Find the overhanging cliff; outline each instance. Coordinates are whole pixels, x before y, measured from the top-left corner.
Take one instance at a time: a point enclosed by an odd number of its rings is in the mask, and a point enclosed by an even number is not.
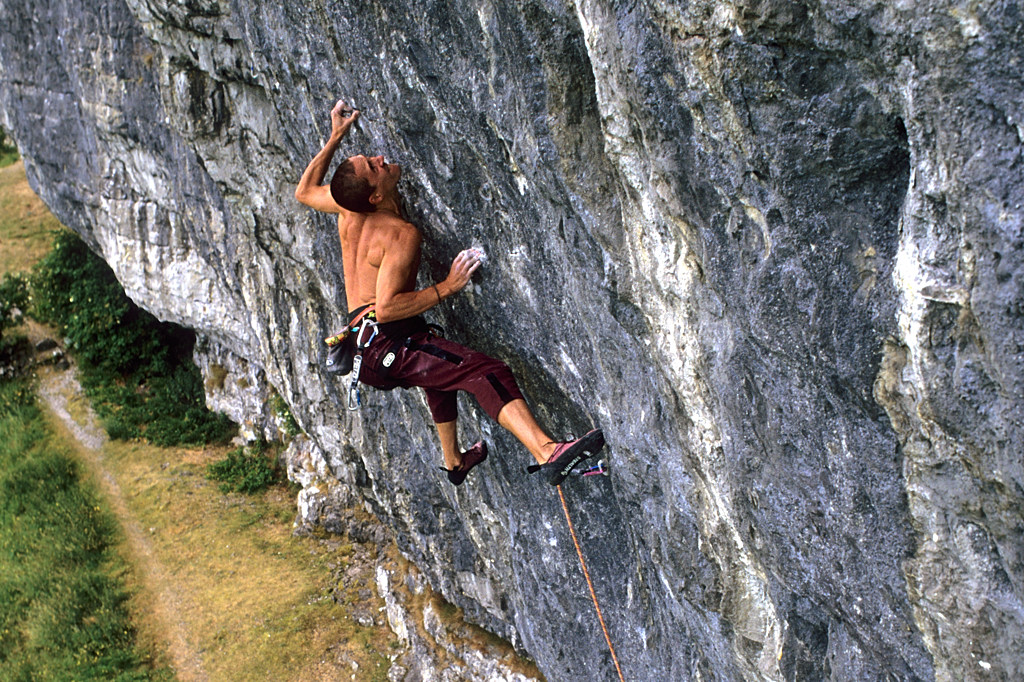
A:
[[[957,3],[735,2],[267,2],[255,0],[0,0],[0,117],[19,143],[33,185],[56,214],[108,260],[131,297],[155,314],[197,330],[210,401],[256,432],[272,428],[271,394],[280,394],[309,439],[294,443],[291,475],[305,486],[299,501],[304,520],[329,526],[339,505],[362,502],[383,520],[432,585],[474,619],[528,652],[550,680],[610,679],[614,675],[553,489],[523,474],[528,454],[468,402],[461,403],[466,443],[483,436],[494,454],[458,491],[437,474],[440,454],[419,392],[366,393],[359,414],[343,410],[343,382],[322,372],[322,338],[337,329],[344,313],[339,248],[331,219],[305,211],[291,196],[299,175],[328,132],[328,108],[341,96],[365,115],[341,153],[379,152],[404,166],[409,217],[425,231],[424,284],[441,279],[458,250],[481,243],[490,259],[474,286],[432,315],[455,338],[508,361],[553,434],[604,427],[612,476],[569,481],[565,488],[627,679],[1014,679],[1024,675],[1024,426],[1024,225],[1021,220],[1024,29],[1016,2]]]

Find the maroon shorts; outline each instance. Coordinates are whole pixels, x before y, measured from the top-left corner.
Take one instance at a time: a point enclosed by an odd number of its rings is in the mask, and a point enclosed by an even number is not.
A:
[[[367,385],[382,389],[420,387],[424,389],[429,409],[435,423],[451,422],[457,418],[457,391],[462,390],[472,393],[484,411],[496,420],[499,412],[508,402],[523,398],[510,369],[505,363],[426,331],[416,331],[410,334],[379,334],[364,352],[359,381]]]

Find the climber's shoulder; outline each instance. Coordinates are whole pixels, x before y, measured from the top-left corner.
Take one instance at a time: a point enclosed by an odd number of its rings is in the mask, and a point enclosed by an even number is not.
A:
[[[420,231],[415,225],[391,213],[379,211],[366,215],[367,225],[377,234],[378,238],[386,242],[393,242],[397,244],[419,246],[422,238]]]

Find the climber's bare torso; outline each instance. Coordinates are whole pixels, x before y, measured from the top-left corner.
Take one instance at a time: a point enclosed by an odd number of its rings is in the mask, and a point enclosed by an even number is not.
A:
[[[448,276],[444,281],[420,290],[414,288],[420,263],[422,238],[418,229],[400,217],[401,198],[397,190],[402,167],[386,162],[383,156],[356,155],[348,158],[355,177],[365,183],[370,194],[364,199],[370,203],[369,211],[345,209],[334,200],[330,186],[322,183],[338,145],[360,115],[340,100],[331,111],[332,131],[329,140],[306,168],[295,191],[296,199],[307,206],[326,213],[338,214],[338,227],[343,255],[343,272],[349,310],[371,303],[375,304],[377,320],[381,322],[400,320],[419,315],[465,287],[480,264],[479,256],[471,252],[462,253],[454,260]]]
[[[420,248],[421,238],[418,230],[411,224],[392,214],[379,211],[372,214],[353,213],[342,209],[338,217],[338,231],[343,257],[343,269],[348,310],[354,310],[362,305],[378,303],[378,283],[384,285],[390,294],[410,292],[414,289],[416,277],[420,262]],[[385,277],[381,278],[381,268],[385,260],[401,262],[403,267],[385,272]],[[412,251],[406,254],[396,253],[402,251]]]
[[[465,287],[480,264],[479,257],[473,253],[460,254],[453,262],[449,275],[444,281],[421,290],[415,290],[416,277],[420,265],[422,238],[419,230],[400,216],[401,198],[396,188],[401,172],[400,165],[386,163],[382,156],[368,157],[361,155],[349,157],[357,176],[367,182],[372,190],[369,200],[374,206],[371,212],[350,211],[335,202],[328,185],[321,184],[335,148],[357,113],[350,119],[340,119],[337,106],[331,117],[336,119],[332,138],[306,169],[294,195],[300,202],[317,210],[338,215],[338,229],[343,255],[343,271],[348,309],[353,310],[363,305],[375,303],[377,320],[381,322],[400,320],[419,315]]]

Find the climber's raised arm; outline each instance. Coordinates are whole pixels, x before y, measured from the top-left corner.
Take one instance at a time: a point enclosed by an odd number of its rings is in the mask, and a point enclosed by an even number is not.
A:
[[[330,194],[330,186],[322,184],[331,161],[342,139],[359,116],[360,111],[349,108],[343,101],[339,100],[331,111],[332,130],[330,137],[320,152],[314,157],[305,170],[295,190],[295,197],[299,202],[317,210],[329,213],[338,213],[346,211],[336,203]]]

